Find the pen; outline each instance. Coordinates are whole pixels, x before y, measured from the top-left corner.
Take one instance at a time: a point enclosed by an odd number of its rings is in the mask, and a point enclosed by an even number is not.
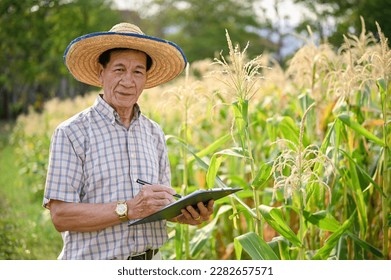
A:
[[[136,182],[142,185],[152,185],[152,184],[140,179],[137,179]],[[177,194],[172,195],[176,197],[178,198],[181,198],[181,195]]]

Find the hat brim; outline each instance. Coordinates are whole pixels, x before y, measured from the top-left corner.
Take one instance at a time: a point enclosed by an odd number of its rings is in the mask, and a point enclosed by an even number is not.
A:
[[[128,48],[143,51],[151,57],[152,61],[151,67],[147,73],[147,80],[144,88],[151,88],[169,81],[178,76],[186,66],[187,60],[182,50],[175,43],[151,36],[131,33],[105,32],[96,32],[76,38],[67,47],[64,54],[64,61],[70,73],[79,81],[93,86],[102,87],[98,77],[99,65],[98,58],[104,51],[115,48]]]

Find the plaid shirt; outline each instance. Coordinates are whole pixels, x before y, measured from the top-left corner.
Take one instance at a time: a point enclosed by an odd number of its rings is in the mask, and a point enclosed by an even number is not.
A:
[[[46,206],[50,199],[76,203],[106,203],[133,198],[140,190],[142,186],[136,183],[137,178],[154,183],[170,186],[170,169],[164,135],[160,127],[154,122],[142,115],[137,104],[135,108],[135,116],[128,130],[121,124],[118,114],[99,95],[93,106],[78,114],[57,127],[52,138],[49,163],[43,204]],[[127,222],[95,232],[71,232],[67,231],[62,233],[64,247],[58,259],[121,259],[152,249],[159,248],[167,239],[167,234],[165,220],[146,224],[128,227]]]

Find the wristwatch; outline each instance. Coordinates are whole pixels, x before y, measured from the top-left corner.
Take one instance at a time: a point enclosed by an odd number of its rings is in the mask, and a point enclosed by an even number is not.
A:
[[[127,217],[128,211],[128,207],[126,201],[118,201],[116,207],[115,212],[118,216],[121,221],[123,222],[128,221],[128,215]]]

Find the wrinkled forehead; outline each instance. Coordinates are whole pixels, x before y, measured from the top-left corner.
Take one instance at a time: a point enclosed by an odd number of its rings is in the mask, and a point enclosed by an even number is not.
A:
[[[147,55],[145,52],[139,50],[131,49],[123,49],[119,50],[114,50],[111,52],[110,53],[110,57],[111,59],[118,58],[133,58],[137,59],[141,58],[144,60],[146,59]]]

